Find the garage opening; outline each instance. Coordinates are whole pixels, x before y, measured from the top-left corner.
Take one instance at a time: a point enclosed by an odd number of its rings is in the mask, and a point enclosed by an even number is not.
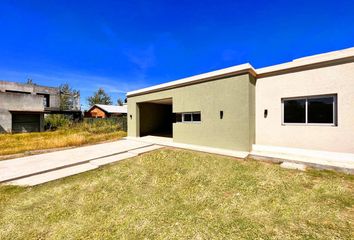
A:
[[[16,133],[25,132],[39,132],[40,130],[40,114],[28,113],[12,113],[12,132]]]
[[[139,125],[140,137],[149,135],[163,137],[172,137],[173,135],[172,128],[173,130],[174,115],[172,111],[172,97],[167,99],[163,99],[146,102],[140,103],[138,104],[139,112]]]

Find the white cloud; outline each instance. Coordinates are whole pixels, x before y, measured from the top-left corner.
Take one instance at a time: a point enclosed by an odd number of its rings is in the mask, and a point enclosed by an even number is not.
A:
[[[124,52],[125,54],[131,62],[137,66],[138,68],[144,72],[155,65],[156,58],[155,55],[155,48],[152,44],[147,47],[142,49],[134,48],[126,49]]]

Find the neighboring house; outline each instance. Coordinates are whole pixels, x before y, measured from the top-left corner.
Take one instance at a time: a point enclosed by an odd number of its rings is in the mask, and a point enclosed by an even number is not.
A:
[[[59,113],[64,113],[60,109],[60,93],[59,88],[41,86],[34,84],[26,84],[4,81],[0,81],[0,132],[29,132],[44,131],[44,114]],[[79,108],[74,111],[80,113],[80,103],[77,102]],[[71,111],[66,111],[67,113]]]
[[[117,116],[126,115],[127,113],[127,106],[126,104],[122,106],[112,105],[111,105],[96,104],[90,108],[85,114],[85,117],[98,118],[108,118]]]
[[[293,151],[325,151],[354,154],[354,47],[343,50],[297,59],[290,62],[260,69],[255,69],[248,63],[186,78],[134,91],[128,93],[128,137],[140,137],[148,135],[171,136],[174,142],[185,143],[245,152],[258,151],[269,152],[274,151],[291,153]]]

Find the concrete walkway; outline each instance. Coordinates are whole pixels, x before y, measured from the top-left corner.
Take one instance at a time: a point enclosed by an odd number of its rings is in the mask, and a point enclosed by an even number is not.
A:
[[[139,154],[161,148],[160,146],[150,143],[127,140],[122,140],[114,142],[99,144],[71,149],[36,155],[23,157],[9,160],[0,161],[0,183],[5,182],[9,184],[22,185],[28,185],[32,186],[57,179],[94,169],[103,165],[139,155]]]

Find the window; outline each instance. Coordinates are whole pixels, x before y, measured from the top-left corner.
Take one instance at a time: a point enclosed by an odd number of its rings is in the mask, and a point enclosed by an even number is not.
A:
[[[43,106],[45,107],[49,107],[49,94],[47,94],[37,93],[37,95],[43,96]]]
[[[175,122],[197,123],[201,122],[201,113],[199,112],[188,112],[184,113],[176,113],[175,116]]]
[[[191,122],[192,120],[192,114],[190,113],[183,113],[182,116],[183,122]]]
[[[306,116],[306,109],[305,111],[306,105],[306,100],[304,99],[297,99],[295,100],[284,100],[284,123],[306,123],[305,114]]]
[[[308,123],[334,123],[334,108],[335,110],[334,103],[334,98],[332,97],[325,97],[321,98],[318,98],[308,99]]]
[[[195,122],[200,122],[201,121],[201,117],[200,113],[192,113],[192,121]]]
[[[283,124],[315,124],[336,125],[336,95],[326,95],[324,96],[314,96],[298,98],[282,99],[283,111]]]
[[[189,112],[187,113],[176,113],[176,122],[184,122],[189,123],[187,122],[193,123],[197,123],[201,122],[201,113],[199,112]]]

